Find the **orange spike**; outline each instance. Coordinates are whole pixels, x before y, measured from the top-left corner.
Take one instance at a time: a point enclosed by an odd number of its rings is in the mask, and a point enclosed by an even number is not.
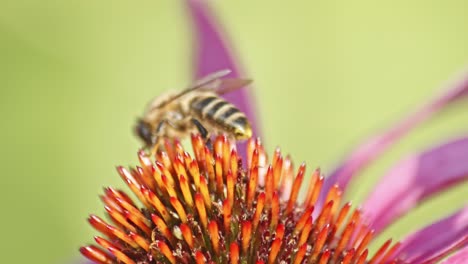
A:
[[[256,230],[260,217],[262,213],[265,202],[265,192],[264,194],[263,192],[259,194],[257,198],[257,204],[255,212],[253,218],[252,222],[253,230]]]
[[[324,244],[327,239],[328,235],[328,232],[330,228],[330,227],[327,223],[319,233],[313,246],[313,250],[311,255],[310,258],[311,261],[309,262],[313,263],[316,261],[319,254],[322,251],[323,247]]]
[[[188,206],[189,207],[193,207],[193,201],[191,193],[189,184],[187,179],[186,176],[184,176],[180,175],[180,187],[185,201]]]
[[[215,177],[215,173],[214,168],[215,162],[214,158],[209,149],[206,145],[204,149],[205,151],[205,165],[208,176],[209,181],[208,182],[210,183],[210,189],[214,187],[211,184],[216,182]]]
[[[303,213],[301,217],[297,222],[293,233],[297,235],[304,227],[306,223],[307,223],[310,218],[313,212],[314,208],[315,207],[310,207]]]
[[[185,177],[189,182],[189,179],[187,175],[187,171],[185,169],[185,166],[186,168],[182,154],[177,154],[177,155],[173,164],[174,164],[175,173],[179,176],[179,181],[181,176]]]
[[[144,196],[141,192],[141,188],[140,186],[133,176],[124,167],[120,166],[116,168],[118,172],[129,187],[132,191],[144,205],[149,207],[149,205],[146,200]]]
[[[234,203],[234,195],[235,189],[234,191],[235,186],[235,182],[234,177],[231,171],[232,170],[228,170],[226,177],[226,186],[227,198],[230,204],[233,205]]]
[[[150,223],[148,219],[137,209],[130,204],[123,200],[119,198],[117,198],[118,203],[126,210],[129,212],[125,213],[125,217],[127,217],[128,218],[142,230],[148,234],[152,233],[151,232]]]
[[[275,167],[276,165],[276,164],[281,156],[281,151],[279,147],[276,147],[276,148],[273,155],[272,162],[272,166]]]
[[[306,197],[304,200],[304,207],[306,207],[310,204],[308,204],[312,197],[314,189],[314,187],[316,184],[319,178],[320,174],[320,170],[317,168],[311,175],[308,187]]]
[[[155,187],[155,182],[153,178],[152,177],[152,172],[151,174],[148,172],[143,168],[137,166],[136,169],[137,172],[140,178],[143,185],[149,188],[154,189]]]
[[[173,179],[172,174],[169,170],[170,167],[166,167],[169,165],[165,164],[162,163],[158,161],[156,163],[157,168],[160,170],[161,175],[165,175],[167,178],[167,179],[171,186],[174,186],[175,184],[174,177]],[[167,155],[164,156],[167,157]],[[171,166],[170,163],[169,166]]]
[[[298,251],[294,259],[294,263],[292,264],[301,264],[304,258],[305,254],[307,250],[307,244],[302,244],[304,245],[300,246]]]
[[[237,151],[234,149],[232,149],[230,159],[230,169],[232,173],[234,181],[235,183],[237,179],[238,169],[238,158]]]
[[[170,183],[170,181],[168,177],[164,174],[163,173],[161,177],[162,179],[164,188],[167,192],[169,196],[177,196],[176,190],[174,189],[174,185]]]
[[[216,155],[215,160],[215,167],[216,185],[216,189],[219,196],[222,196],[223,194],[224,187],[223,176],[223,172],[222,157],[218,155]]]
[[[156,168],[153,172],[153,177],[155,181],[158,188],[162,190],[164,189],[164,184],[162,180],[161,170],[160,172],[159,168]]]
[[[174,144],[173,144],[175,152],[173,155],[177,156],[178,155],[182,155],[184,151],[184,149],[180,141],[181,140],[174,140]]]
[[[104,248],[113,247],[120,249],[120,246],[109,241],[101,237],[97,236],[94,237],[94,238],[97,243]]]
[[[121,251],[113,247],[109,247],[108,249],[110,253],[114,255],[118,260],[126,264],[136,264],[135,262]]]
[[[242,237],[241,241],[242,245],[242,252],[244,252],[244,254],[247,254],[247,251],[249,247],[250,243],[252,230],[251,227],[251,222],[249,221],[244,221],[241,226],[242,232]]]
[[[239,262],[239,247],[237,243],[236,242],[232,242],[230,246],[230,263],[233,264],[238,264]]]
[[[333,216],[336,212],[340,203],[342,192],[339,188],[338,185],[335,184],[329,191],[326,198],[325,203],[328,203],[329,201],[333,201],[333,205],[330,212],[331,216]]]
[[[174,158],[175,157],[171,150],[171,146],[169,145],[168,147],[166,144],[167,150],[166,148],[166,152],[160,152],[157,154],[156,161],[157,159],[156,165],[158,166],[157,162],[158,163],[160,163],[164,168],[168,170],[168,172],[173,172],[172,161]],[[164,174],[171,174],[173,173],[168,173],[163,171]]]
[[[302,230],[301,235],[299,239],[298,245],[300,246],[306,243],[308,239],[313,226],[313,220],[311,215]]]
[[[177,198],[178,197],[170,197],[170,202],[174,209],[176,210],[179,217],[182,222],[184,223],[187,221],[187,217],[184,208],[180,202]]]
[[[350,220],[348,221],[351,222],[360,223],[361,215],[361,211],[359,209],[355,209],[357,210],[354,210],[353,215],[352,215]]]
[[[314,206],[317,201],[321,191],[323,185],[324,179],[324,177],[319,177],[314,186],[314,188],[310,199],[308,202],[308,206]]]
[[[148,190],[146,190],[146,195],[148,198],[148,200],[159,213],[164,219],[166,222],[170,220],[171,218],[168,211],[167,211],[166,207],[160,200],[152,191]]]
[[[173,168],[172,167],[172,163],[168,156],[166,152],[161,152],[159,153],[161,157],[156,162],[156,167],[162,172],[160,173],[166,175],[166,176],[171,184],[172,185],[174,185],[174,179],[172,176],[172,172]]]
[[[294,178],[293,168],[293,164],[290,158],[290,156],[288,156],[284,159],[283,163],[282,176],[281,182],[279,188],[280,188],[280,192],[282,195],[282,200],[289,198],[289,195],[292,189],[292,186]]]
[[[348,242],[355,229],[356,225],[354,222],[350,222],[346,227],[343,232],[342,234],[335,250],[334,255],[332,259],[332,262],[337,260],[337,259],[341,254]]]
[[[192,134],[191,137],[192,144],[193,150],[196,160],[200,161],[204,160],[204,150],[203,148],[205,144],[204,145],[203,141],[199,135]]]
[[[222,155],[223,159],[223,167],[226,172],[229,168],[230,170],[230,158],[231,146],[229,141],[225,135],[223,135],[223,151]]]
[[[283,239],[285,230],[285,225],[280,223],[277,227],[275,233],[275,238],[279,238],[281,240]]]
[[[391,247],[380,261],[379,263],[384,264],[388,262],[388,258],[389,260],[399,248],[402,245],[400,244],[402,243],[398,242]]]
[[[210,236],[212,242],[213,248],[216,254],[219,254],[219,240],[218,227],[216,221],[212,220],[214,221],[210,221],[208,225],[208,229]]]
[[[206,259],[202,252],[200,251],[196,251],[195,256],[196,264],[206,264]]]
[[[285,214],[290,214],[296,203],[297,196],[298,196],[303,179],[306,167],[304,162],[299,168],[298,172],[293,184],[289,198],[289,199],[285,212]]]
[[[151,245],[151,250],[153,251],[160,252],[173,264],[177,263],[176,262],[176,260],[171,250],[168,245],[165,242],[157,240]]]
[[[365,250],[359,257],[356,263],[357,264],[362,264],[366,263],[366,261],[368,254],[368,249],[365,249]]]
[[[200,186],[200,177],[199,168],[197,163],[194,159],[190,164],[189,167],[190,175],[191,173],[194,184],[197,190]]]
[[[112,194],[107,194],[99,196],[103,202],[105,206],[109,207],[109,209],[111,209],[120,213],[123,211],[123,210],[117,202]],[[107,192],[107,190],[104,191]]]
[[[189,169],[189,173],[190,171],[189,165],[190,167],[190,165],[194,160],[191,156],[187,151],[184,151],[182,155],[183,159],[185,163],[185,167]]]
[[[247,195],[246,204],[248,209],[250,209],[252,207],[255,194],[256,190],[257,190],[258,174],[258,167],[255,167],[250,170],[250,177],[247,189]]]
[[[88,219],[88,221],[95,229],[101,233],[111,237],[112,239],[112,233],[110,233],[107,227],[108,225],[104,220],[99,217],[95,215],[90,215]]]
[[[270,228],[275,228],[279,220],[279,210],[280,212],[279,198],[278,193],[275,191],[273,195],[271,207],[271,217]]]
[[[250,164],[249,168],[253,168],[259,165],[258,163],[259,159],[259,150],[256,146],[254,150],[254,152],[253,150],[251,161],[250,159]]]
[[[350,264],[355,254],[355,250],[354,249],[350,249],[345,255],[341,263],[342,264]]]
[[[341,228],[341,225],[346,217],[350,209],[351,205],[350,201],[343,206],[338,215],[336,220],[335,225],[337,229],[337,230]]]
[[[369,232],[368,230],[365,236],[360,243],[356,250],[355,257],[354,255],[353,261],[360,256],[363,251],[364,250],[368,247],[367,246],[372,239],[374,232],[375,231],[371,230]]]
[[[172,240],[173,240],[173,236],[171,231],[167,226],[165,222],[158,216],[154,214],[151,215],[153,222],[159,230],[167,239]],[[153,238],[152,239],[153,241]]]
[[[267,169],[266,175],[265,178],[265,196],[266,196],[265,200],[266,208],[270,208],[270,206],[274,189],[274,184],[275,186],[273,175],[273,169],[272,165],[269,165]]]
[[[317,220],[315,229],[320,229],[329,221],[330,217],[331,210],[333,206],[334,201],[329,201],[322,210]]]
[[[105,209],[111,218],[112,219],[117,223],[124,227],[128,230],[131,231],[136,232],[136,228],[128,222],[125,216],[111,208],[107,206],[105,206]]]
[[[270,248],[270,252],[268,260],[268,263],[271,264],[275,263],[276,258],[279,252],[281,244],[282,244],[282,240],[276,237],[272,244]]]
[[[215,139],[213,144],[214,154],[217,155],[221,156],[223,153],[223,146],[224,142],[223,141],[223,137],[222,135],[218,135]]]
[[[114,259],[106,253],[106,252],[95,246],[91,245],[91,246],[82,247],[81,246],[80,251],[85,257],[94,262],[102,264],[110,264],[115,263]]]
[[[164,138],[163,142],[164,146],[165,152],[161,152],[157,154],[166,154],[167,158],[169,161],[174,159],[176,153],[175,150],[175,145],[180,144],[178,140],[176,139]],[[168,168],[170,168],[169,165]]]
[[[223,201],[223,208],[222,212],[223,214],[224,230],[226,234],[229,234],[230,232],[231,214],[232,212],[232,207],[230,202],[227,199]]]
[[[392,239],[389,239],[384,243],[374,255],[369,262],[369,264],[371,264],[376,263],[387,249],[391,243],[392,241]]]
[[[190,249],[194,249],[194,245],[193,236],[192,232],[190,228],[187,224],[182,223],[180,226],[181,231],[184,238],[186,242],[190,248]]]
[[[198,192],[196,195],[195,193],[195,203],[199,216],[200,221],[201,219],[202,224],[205,229],[207,228],[207,216],[205,206],[202,195],[201,196]]]
[[[329,249],[325,249],[325,250],[322,255],[318,263],[319,264],[325,264],[327,263],[329,258],[330,258],[331,253]]]
[[[129,234],[130,238],[134,241],[142,248],[146,251],[150,251],[149,250],[150,243],[143,237],[135,233],[131,232]]]
[[[208,209],[209,210],[211,210],[211,200],[208,189],[207,183],[205,177],[201,176],[200,177],[200,192],[204,201],[205,205]]]
[[[247,168],[251,168],[252,163],[251,162],[254,154],[253,154],[256,148],[255,144],[255,140],[254,138],[250,138],[247,142]]]
[[[278,160],[274,166],[273,167],[273,178],[274,188],[276,191],[279,187],[281,179],[283,168],[283,157],[280,156]]]
[[[121,230],[109,225],[107,225],[107,228],[111,234],[128,244],[134,248],[135,248],[139,247],[126,233]]]

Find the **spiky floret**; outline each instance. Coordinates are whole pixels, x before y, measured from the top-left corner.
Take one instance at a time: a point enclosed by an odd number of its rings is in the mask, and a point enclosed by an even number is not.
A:
[[[324,204],[316,205],[324,179],[318,169],[312,172],[305,199],[297,200],[307,166],[302,163],[295,174],[290,157],[283,157],[279,149],[274,152],[270,165],[260,141],[251,139],[248,144],[247,165],[240,158],[235,148],[223,135],[215,139],[212,151],[197,134],[192,139],[194,158],[177,141],[165,143],[165,152],[158,152],[154,161],[141,150],[138,154],[140,165],[129,170],[120,166],[116,169],[139,201],[135,202],[121,190],[106,188],[102,198],[111,224],[95,215],[89,217],[89,223],[105,237],[96,236],[95,241],[99,246],[91,245],[80,248],[81,253],[89,259],[98,263],[292,263],[400,263],[391,259],[399,244],[392,245],[389,239],[370,259],[367,247],[374,234],[363,221],[359,210],[351,210],[351,203],[346,203],[340,207],[341,192],[337,185],[328,192]]]

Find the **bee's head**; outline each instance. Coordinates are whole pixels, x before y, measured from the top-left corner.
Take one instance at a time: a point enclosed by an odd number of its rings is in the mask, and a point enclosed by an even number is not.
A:
[[[146,146],[151,146],[153,142],[152,141],[152,129],[149,123],[148,123],[141,119],[139,119],[135,127],[135,131],[139,138],[144,142],[145,142]]]

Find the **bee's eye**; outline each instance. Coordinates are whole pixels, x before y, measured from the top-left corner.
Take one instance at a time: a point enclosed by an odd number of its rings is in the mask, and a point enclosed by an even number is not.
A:
[[[148,123],[144,122],[143,120],[139,120],[137,124],[136,129],[137,134],[147,145],[151,145],[152,143],[152,133],[151,128]]]

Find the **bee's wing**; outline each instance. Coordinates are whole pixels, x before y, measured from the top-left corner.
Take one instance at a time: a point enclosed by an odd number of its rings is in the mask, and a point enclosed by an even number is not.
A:
[[[221,95],[236,90],[245,86],[251,83],[253,81],[248,79],[232,78],[227,78],[229,79],[225,79],[219,80],[219,83],[214,87],[209,87],[209,86],[202,88],[205,90],[212,90]]]
[[[228,69],[224,69],[210,74],[196,81],[191,85],[174,96],[169,100],[158,106],[161,107],[193,91],[200,89],[207,91],[213,91],[219,94],[223,94],[237,89],[249,84],[252,80],[232,78],[224,79],[219,79],[229,74],[232,71]]]

